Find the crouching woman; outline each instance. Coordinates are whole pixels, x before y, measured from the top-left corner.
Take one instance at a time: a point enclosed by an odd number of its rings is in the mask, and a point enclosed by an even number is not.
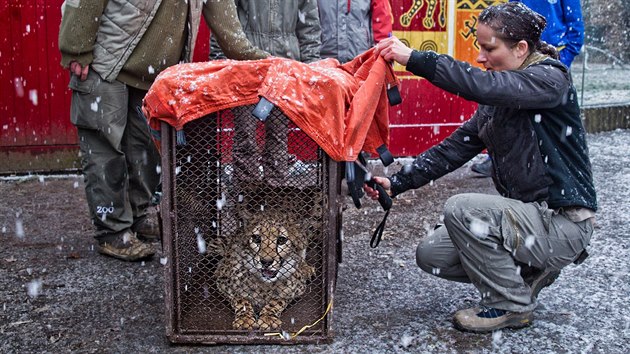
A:
[[[486,148],[493,160],[493,181],[500,195],[468,194],[455,195],[447,201],[444,211],[444,225],[422,240],[416,251],[417,263],[423,270],[449,280],[472,283],[481,293],[480,306],[455,312],[454,323],[457,328],[475,332],[486,332],[500,329],[525,327],[531,323],[539,291],[554,282],[563,267],[582,258],[591,237],[597,203],[586,142],[575,91],[567,67],[557,60],[556,50],[539,39],[546,23],[544,18],[520,3],[512,2],[486,8],[480,15],[476,34],[480,50],[477,60],[485,70],[434,52],[412,50],[393,36],[377,44],[377,52],[387,60],[393,60],[442,89],[480,104],[474,115],[445,140],[418,156],[411,165],[388,178],[374,178],[393,196],[420,187],[460,167]],[[374,199],[378,199],[378,191],[365,186],[366,193]]]

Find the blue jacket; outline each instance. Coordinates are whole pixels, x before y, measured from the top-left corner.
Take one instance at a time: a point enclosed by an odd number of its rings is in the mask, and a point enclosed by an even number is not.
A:
[[[521,2],[547,19],[547,26],[542,34],[541,39],[559,49],[560,61],[569,68],[574,58],[578,55],[584,42],[584,28],[580,0],[523,0]]]

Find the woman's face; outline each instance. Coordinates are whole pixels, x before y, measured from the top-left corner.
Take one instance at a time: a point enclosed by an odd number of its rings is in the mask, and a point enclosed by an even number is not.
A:
[[[492,70],[497,71],[518,69],[527,57],[522,49],[522,45],[518,45],[511,47],[505,42],[497,36],[492,28],[484,24],[479,24],[476,31],[477,39],[480,50],[477,58],[477,62],[483,65],[486,70]],[[522,41],[521,42],[526,44],[526,42]]]

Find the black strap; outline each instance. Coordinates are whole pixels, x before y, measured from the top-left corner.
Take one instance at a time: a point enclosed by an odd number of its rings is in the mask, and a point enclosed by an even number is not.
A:
[[[370,247],[372,248],[376,248],[379,244],[380,243],[387,218],[390,212],[390,209],[387,209],[383,219],[374,232],[371,239],[370,243]]]
[[[584,260],[589,256],[589,252],[588,254],[587,249],[583,249],[583,250],[579,255],[573,262],[574,264],[579,265],[584,262]]]
[[[274,107],[274,104],[269,101],[265,98],[261,97],[258,103],[251,113],[254,117],[258,118],[260,121],[264,122],[268,117]]]
[[[379,146],[376,150],[379,155],[379,157],[384,166],[386,167],[393,163],[394,159],[386,144],[382,144],[384,145]]]

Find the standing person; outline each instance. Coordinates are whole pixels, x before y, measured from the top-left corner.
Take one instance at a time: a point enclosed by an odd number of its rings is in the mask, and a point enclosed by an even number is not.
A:
[[[321,34],[318,10],[316,0],[286,1],[282,2],[266,0],[236,0],[237,11],[240,22],[247,37],[255,46],[268,52],[272,55],[309,63],[320,59]],[[261,160],[266,182],[273,186],[284,185],[289,164],[288,143],[287,144],[289,119],[283,115],[272,114],[265,121],[265,140]],[[255,163],[258,148],[255,135],[258,120],[248,111],[247,106],[233,108],[235,133],[234,140],[234,172],[238,188],[242,187],[241,182],[258,180],[258,167]],[[224,55],[214,38],[211,38],[211,46],[210,59],[225,59]]]
[[[591,238],[597,205],[586,141],[586,133],[581,121],[576,94],[567,68],[555,59],[556,50],[539,39],[546,20],[521,3],[512,2],[486,8],[481,12],[476,34],[480,50],[477,61],[485,67],[485,71],[436,52],[411,50],[394,37],[377,44],[377,51],[387,60],[394,60],[416,75],[423,77],[442,89],[480,103],[474,115],[444,141],[419,155],[411,165],[388,178],[375,177],[375,181],[395,196],[407,190],[420,187],[458,168],[486,148],[496,163],[495,185],[501,196],[470,193],[455,195],[447,201],[444,210],[444,224],[423,240],[416,249],[416,261],[421,269],[448,280],[472,283],[481,293],[480,306],[455,312],[454,323],[457,328],[475,332],[486,332],[508,327],[519,328],[531,324],[539,291],[557,279],[561,269],[572,262],[581,262],[586,256],[585,249]],[[378,192],[365,186],[367,194],[374,199],[378,198]]]
[[[580,2],[579,0],[560,0],[554,1],[522,0],[521,2],[531,9],[544,17],[547,21],[547,25],[541,35],[541,39],[547,43],[554,46],[559,52],[559,60],[565,65],[570,68],[574,58],[579,54],[584,42],[584,27]],[[493,167],[491,158],[488,156],[480,161],[471,165],[471,170],[484,176],[491,177]]]
[[[584,26],[580,1],[576,0],[539,1],[533,0],[522,0],[521,2],[531,9],[544,17],[547,21],[547,25],[541,35],[541,39],[549,44],[555,46],[559,53],[559,60],[569,68],[570,68],[575,57],[579,54],[584,42]]]
[[[392,15],[391,6],[388,0],[318,0],[322,37],[321,57],[326,58],[336,58],[342,63],[348,62],[380,41],[391,35],[392,31]]]
[[[232,1],[173,0],[111,0],[89,1],[74,0],[63,2],[62,11],[63,15],[59,35],[59,46],[62,56],[61,66],[70,70],[71,76],[69,85],[72,90],[71,119],[78,131],[87,199],[92,222],[95,226],[99,252],[122,260],[133,261],[149,257],[155,253],[155,246],[142,240],[159,237],[159,231],[155,224],[148,221],[147,212],[152,195],[159,181],[159,156],[150,135],[148,126],[140,110],[144,96],[157,75],[166,68],[182,61],[191,61],[202,13],[229,57],[240,59],[254,59],[267,57],[266,53],[254,47],[247,41],[238,22]]]

